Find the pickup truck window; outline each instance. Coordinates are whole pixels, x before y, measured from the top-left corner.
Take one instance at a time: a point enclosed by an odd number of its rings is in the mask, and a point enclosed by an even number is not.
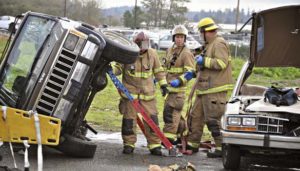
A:
[[[30,16],[25,23],[22,30],[19,35],[15,42],[14,47],[11,52],[5,67],[5,72],[2,72],[1,78],[2,88],[18,97],[20,89],[22,89],[31,70],[31,68],[34,62],[38,57],[41,50],[42,45],[47,41],[47,38],[51,31],[55,23],[55,21],[48,19],[34,16]]]

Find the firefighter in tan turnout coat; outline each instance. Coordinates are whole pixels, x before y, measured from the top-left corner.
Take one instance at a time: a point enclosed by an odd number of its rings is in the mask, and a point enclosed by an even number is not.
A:
[[[229,46],[221,36],[217,35],[217,26],[211,18],[203,18],[198,25],[199,30],[205,41],[205,54],[196,56],[197,70],[199,73],[196,84],[196,93],[197,95],[192,109],[188,119],[189,133],[187,139],[188,143],[187,147],[197,153],[199,147],[204,125],[206,124],[214,139],[217,148],[207,153],[208,157],[221,157],[221,144],[222,139],[220,131],[220,120],[225,111],[227,91],[233,89],[232,80],[232,70]]]
[[[140,55],[136,62],[132,64],[117,64],[113,66],[113,72],[117,75],[122,74],[122,82],[126,88],[127,88],[134,98],[139,100],[139,102],[144,108],[146,112],[154,122],[158,125],[158,118],[157,116],[158,112],[156,106],[155,91],[154,78],[156,79],[161,87],[163,96],[167,93],[167,84],[164,71],[161,65],[157,54],[154,49],[149,48],[150,42],[148,36],[143,32],[139,32],[133,41],[140,47]],[[136,135],[137,113],[133,107],[131,103],[123,93],[121,98],[119,106],[120,113],[123,114],[122,129],[122,135],[124,146],[123,153],[128,154],[132,153],[134,151],[135,143],[137,139]],[[161,141],[150,127],[144,122],[145,130],[145,135],[147,139],[149,149],[152,155],[161,155]]]
[[[181,125],[181,112],[183,108],[185,99],[185,93],[187,89],[187,82],[193,77],[191,77],[185,73],[191,73],[195,70],[194,67],[194,57],[190,50],[185,46],[185,43],[188,32],[186,28],[182,24],[174,27],[172,31],[173,41],[174,43],[172,47],[167,50],[167,54],[165,58],[163,58],[163,64],[164,68],[167,73],[167,81],[171,87],[168,87],[169,93],[165,101],[163,114],[164,126],[163,130],[164,134],[170,141],[175,146],[178,134],[182,132]]]

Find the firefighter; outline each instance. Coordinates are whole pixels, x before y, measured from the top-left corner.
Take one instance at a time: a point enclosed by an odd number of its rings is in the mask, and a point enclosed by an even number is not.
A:
[[[187,82],[193,77],[188,73],[193,73],[195,65],[194,57],[190,50],[186,47],[185,43],[188,33],[187,29],[182,25],[176,25],[172,31],[172,35],[173,45],[167,51],[166,57],[163,60],[163,65],[167,73],[166,77],[167,81],[170,85],[169,89],[169,93],[165,101],[163,113],[164,126],[163,130],[164,134],[170,141],[173,145],[177,144],[178,135],[182,134],[183,128],[185,122],[181,115],[181,112],[183,108],[185,99],[185,94],[187,87]]]
[[[158,57],[157,52],[153,49],[149,48],[150,44],[149,37],[143,32],[139,32],[134,38],[134,42],[139,46],[140,50],[140,55],[136,62],[132,64],[117,64],[113,66],[113,72],[117,75],[122,74],[122,81],[125,87],[127,88],[134,98],[139,100],[140,105],[142,105],[146,112],[154,122],[158,126],[158,118],[157,116],[158,112],[156,106],[155,92],[154,77],[158,82],[162,91],[161,91],[163,96],[167,94],[167,83],[165,78],[165,74]],[[130,102],[125,95],[121,93],[121,99],[119,105],[119,109],[121,114],[123,114],[122,127],[122,136],[124,145],[123,152],[125,154],[129,154],[133,153],[135,147],[136,137],[136,133],[137,113]],[[161,141],[151,128],[144,122],[145,131],[145,135],[147,139],[149,149],[152,155],[162,155],[161,148]]]
[[[196,98],[190,114],[188,117],[188,123],[189,131],[187,139],[188,148],[194,152],[198,152],[199,147],[204,125],[206,124],[215,142],[216,147],[207,153],[207,157],[221,157],[221,149],[222,139],[220,129],[220,121],[221,117],[225,111],[225,108],[227,96],[227,92],[233,88],[232,81],[232,69],[229,45],[222,37],[217,34],[218,27],[211,18],[204,18],[198,22],[198,28],[205,42],[205,46],[204,53],[195,57],[196,63],[196,69],[199,73],[196,84]]]

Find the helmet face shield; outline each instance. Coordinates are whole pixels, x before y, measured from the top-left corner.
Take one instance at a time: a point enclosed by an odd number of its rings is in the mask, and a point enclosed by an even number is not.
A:
[[[140,47],[139,45],[140,49],[141,50],[146,50],[150,48],[150,41],[148,40],[149,41],[144,40],[146,41],[142,41]]]
[[[144,53],[148,49],[150,48],[150,40],[148,36],[143,32],[138,33],[135,37],[134,40],[134,42],[139,46],[140,50],[140,53]]]

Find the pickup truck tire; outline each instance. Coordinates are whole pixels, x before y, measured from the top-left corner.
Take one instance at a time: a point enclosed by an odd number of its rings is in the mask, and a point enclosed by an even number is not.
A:
[[[91,158],[94,156],[97,146],[97,145],[89,141],[80,139],[70,135],[66,134],[62,136],[64,140],[58,145],[57,149],[67,155],[74,157],[87,158]]]
[[[129,64],[134,63],[137,58],[139,55],[139,47],[132,41],[131,41],[125,37],[115,32],[111,31],[102,31],[103,35],[104,33],[104,38],[106,42],[106,46],[105,46],[103,51],[102,54],[103,57],[109,60],[118,62],[124,64]]]
[[[227,169],[234,170],[239,168],[241,155],[240,154],[240,148],[237,146],[227,144],[223,144],[222,151],[222,159],[224,168]]]

